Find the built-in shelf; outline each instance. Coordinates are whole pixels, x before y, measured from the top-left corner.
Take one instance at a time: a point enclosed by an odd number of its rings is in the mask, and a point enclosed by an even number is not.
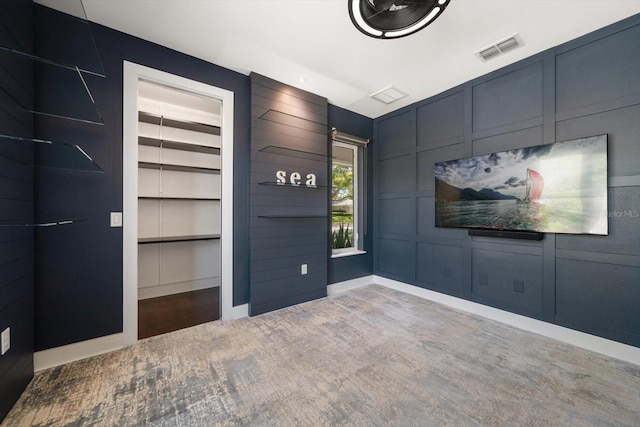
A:
[[[66,220],[45,221],[33,223],[25,223],[13,221],[0,221],[0,227],[52,227],[72,224],[80,222],[86,221],[86,219],[70,219]]]
[[[268,181],[264,182],[259,182],[258,185],[276,186],[283,187],[305,188],[312,189],[329,188],[328,186],[324,185],[317,185],[311,186],[303,184],[298,184],[284,183],[272,181]]]
[[[220,198],[205,198],[183,197],[175,197],[155,196],[139,196],[138,199],[141,200],[156,200],[179,201],[220,201]]]
[[[207,168],[191,166],[186,166],[170,164],[159,163],[143,162],[138,163],[139,168],[152,169],[185,172],[199,173],[216,174],[220,174],[220,168]]]
[[[325,154],[316,153],[295,149],[277,146],[270,145],[258,150],[262,152],[300,158],[314,160],[326,160],[331,157]]]
[[[160,139],[147,137],[139,137],[138,140],[139,145],[158,147],[169,149],[179,150],[209,154],[218,155],[220,154],[220,148],[214,147],[181,142]]]
[[[90,156],[77,145],[55,142],[47,140],[32,138],[27,138],[9,135],[0,134],[0,139],[7,140],[19,143],[32,144],[36,144],[38,149],[36,152],[36,161],[34,166],[77,170],[103,173],[103,171],[93,160]]]
[[[139,244],[166,243],[187,242],[192,241],[215,240],[219,240],[221,236],[218,234],[210,234],[208,235],[177,236],[161,237],[139,238],[138,241]]]
[[[261,215],[257,216],[260,218],[281,219],[298,219],[319,218],[328,218],[328,216],[326,215]]]
[[[275,110],[269,109],[259,117],[260,120],[264,120],[280,124],[321,134],[327,134],[328,130],[326,124],[307,119],[290,114]]]
[[[220,127],[212,125],[189,121],[173,119],[159,115],[141,111],[139,111],[138,117],[140,122],[169,127],[192,131],[214,135],[220,135]]]

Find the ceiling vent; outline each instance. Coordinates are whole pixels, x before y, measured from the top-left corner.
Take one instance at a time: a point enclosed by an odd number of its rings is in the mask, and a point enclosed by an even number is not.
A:
[[[408,94],[402,92],[392,86],[387,87],[368,96],[386,104],[390,104],[398,100],[408,96]]]
[[[519,35],[516,33],[482,49],[474,53],[483,61],[486,61],[502,54],[520,47],[524,45]]]

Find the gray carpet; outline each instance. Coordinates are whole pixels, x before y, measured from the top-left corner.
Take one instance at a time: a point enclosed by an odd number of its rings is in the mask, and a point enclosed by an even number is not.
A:
[[[214,322],[138,342],[136,346],[38,373],[2,426],[134,426],[141,425],[174,426],[252,425],[259,426],[322,426],[345,425],[370,426],[443,426],[510,425],[515,426],[640,425],[640,367],[609,358],[382,287],[373,285],[254,318]]]

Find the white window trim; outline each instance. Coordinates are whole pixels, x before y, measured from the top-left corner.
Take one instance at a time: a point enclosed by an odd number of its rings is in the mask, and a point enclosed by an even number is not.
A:
[[[342,249],[337,249],[333,250],[333,252],[331,256],[331,258],[339,258],[351,256],[356,255],[366,254],[368,252],[367,251],[351,248],[344,248]]]
[[[353,213],[353,233],[354,237],[353,242],[353,246],[345,248],[336,249],[332,249],[332,258],[358,254],[367,252],[360,250],[359,221],[360,214],[359,203],[360,196],[359,191],[359,182],[360,178],[358,165],[360,160],[358,146],[352,144],[344,143],[333,140],[332,142],[332,146],[336,146],[351,150],[354,154],[353,161],[353,185],[354,189],[353,194],[353,205],[352,209]],[[333,219],[331,222],[333,230]],[[334,163],[332,162],[332,168]]]

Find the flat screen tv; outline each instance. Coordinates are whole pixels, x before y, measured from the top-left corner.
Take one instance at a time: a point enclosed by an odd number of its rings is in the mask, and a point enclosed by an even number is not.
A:
[[[436,163],[435,168],[435,222],[437,227],[457,227],[481,230],[490,230],[603,235],[608,235],[607,188],[607,135],[596,136]]]

